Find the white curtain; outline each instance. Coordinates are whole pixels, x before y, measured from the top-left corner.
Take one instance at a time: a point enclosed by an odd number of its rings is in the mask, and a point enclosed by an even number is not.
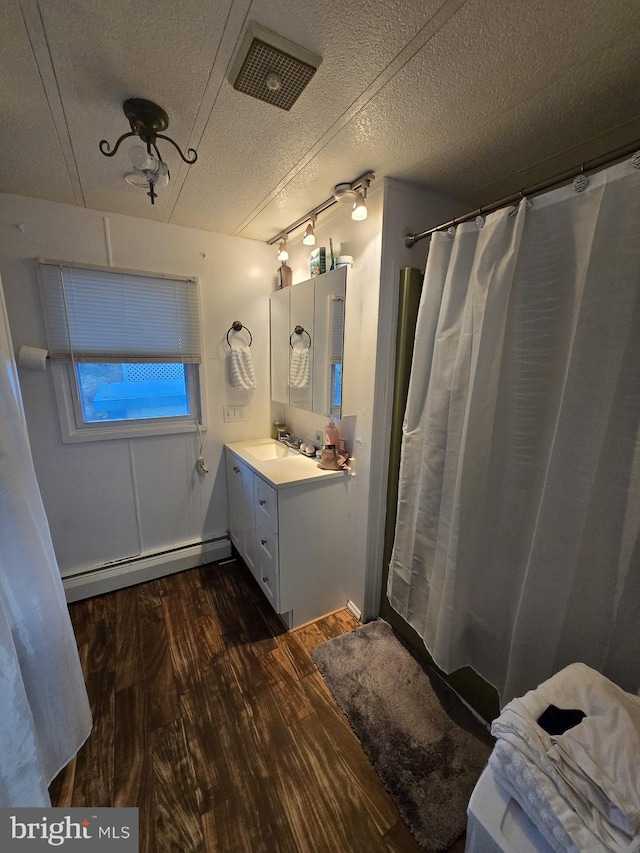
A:
[[[91,715],[76,645],[32,461],[26,430],[11,381],[8,358],[0,346],[0,807],[50,806],[47,787],[59,770],[70,760],[86,739],[91,729]]]
[[[640,675],[640,171],[625,162],[591,177],[583,193],[567,187],[490,215],[481,229],[475,222],[461,225],[454,234],[433,234],[416,331],[412,373],[404,424],[396,534],[388,585],[389,602],[421,636],[435,661],[447,673],[469,665],[497,688],[503,702],[527,691],[570,662],[583,661],[631,692],[639,690]]]

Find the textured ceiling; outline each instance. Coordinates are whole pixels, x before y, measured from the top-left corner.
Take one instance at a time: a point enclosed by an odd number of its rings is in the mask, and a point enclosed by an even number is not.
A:
[[[0,190],[263,240],[270,237],[329,196],[335,183],[352,180],[368,169],[455,196],[474,206],[488,203],[640,137],[640,3],[636,0],[449,0],[208,0],[5,0],[0,6]],[[289,113],[234,91],[225,76],[249,20],[261,24],[322,57],[322,65]],[[127,142],[111,160],[100,155],[98,142],[105,137],[111,144],[129,128],[120,106],[126,97],[143,97],[158,102],[170,115],[169,133],[183,148],[196,147],[200,158],[193,167],[185,167],[167,144],[159,146],[172,171],[153,208],[144,192],[123,182],[129,167]]]

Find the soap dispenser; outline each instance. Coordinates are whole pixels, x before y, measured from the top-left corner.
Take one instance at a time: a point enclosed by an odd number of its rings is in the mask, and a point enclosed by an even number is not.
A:
[[[330,420],[324,429],[323,434],[324,447],[333,447],[337,450],[339,449],[340,441],[340,434],[335,422],[336,421]]]

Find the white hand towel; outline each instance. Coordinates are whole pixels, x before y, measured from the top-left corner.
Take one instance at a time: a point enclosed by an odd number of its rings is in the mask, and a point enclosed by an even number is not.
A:
[[[229,354],[230,378],[232,386],[237,389],[246,390],[254,390],[256,386],[255,372],[252,358],[249,346],[243,346],[239,347],[231,347]]]
[[[309,348],[305,347],[299,349],[294,347],[291,353],[289,381],[289,387],[296,389],[300,389],[307,388],[309,384],[310,367]]]

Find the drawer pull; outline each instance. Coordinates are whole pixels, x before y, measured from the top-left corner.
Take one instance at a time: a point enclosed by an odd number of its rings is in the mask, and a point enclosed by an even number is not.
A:
[[[261,539],[261,543],[262,545],[266,545],[267,544],[267,540],[265,539]]]
[[[262,580],[264,584],[265,582],[265,585],[268,581],[268,577],[263,577]]]
[[[259,502],[260,505],[263,506],[266,504],[266,500],[260,499]]]
[[[233,466],[233,471],[236,473],[240,473],[240,471],[239,467],[235,466]]]

